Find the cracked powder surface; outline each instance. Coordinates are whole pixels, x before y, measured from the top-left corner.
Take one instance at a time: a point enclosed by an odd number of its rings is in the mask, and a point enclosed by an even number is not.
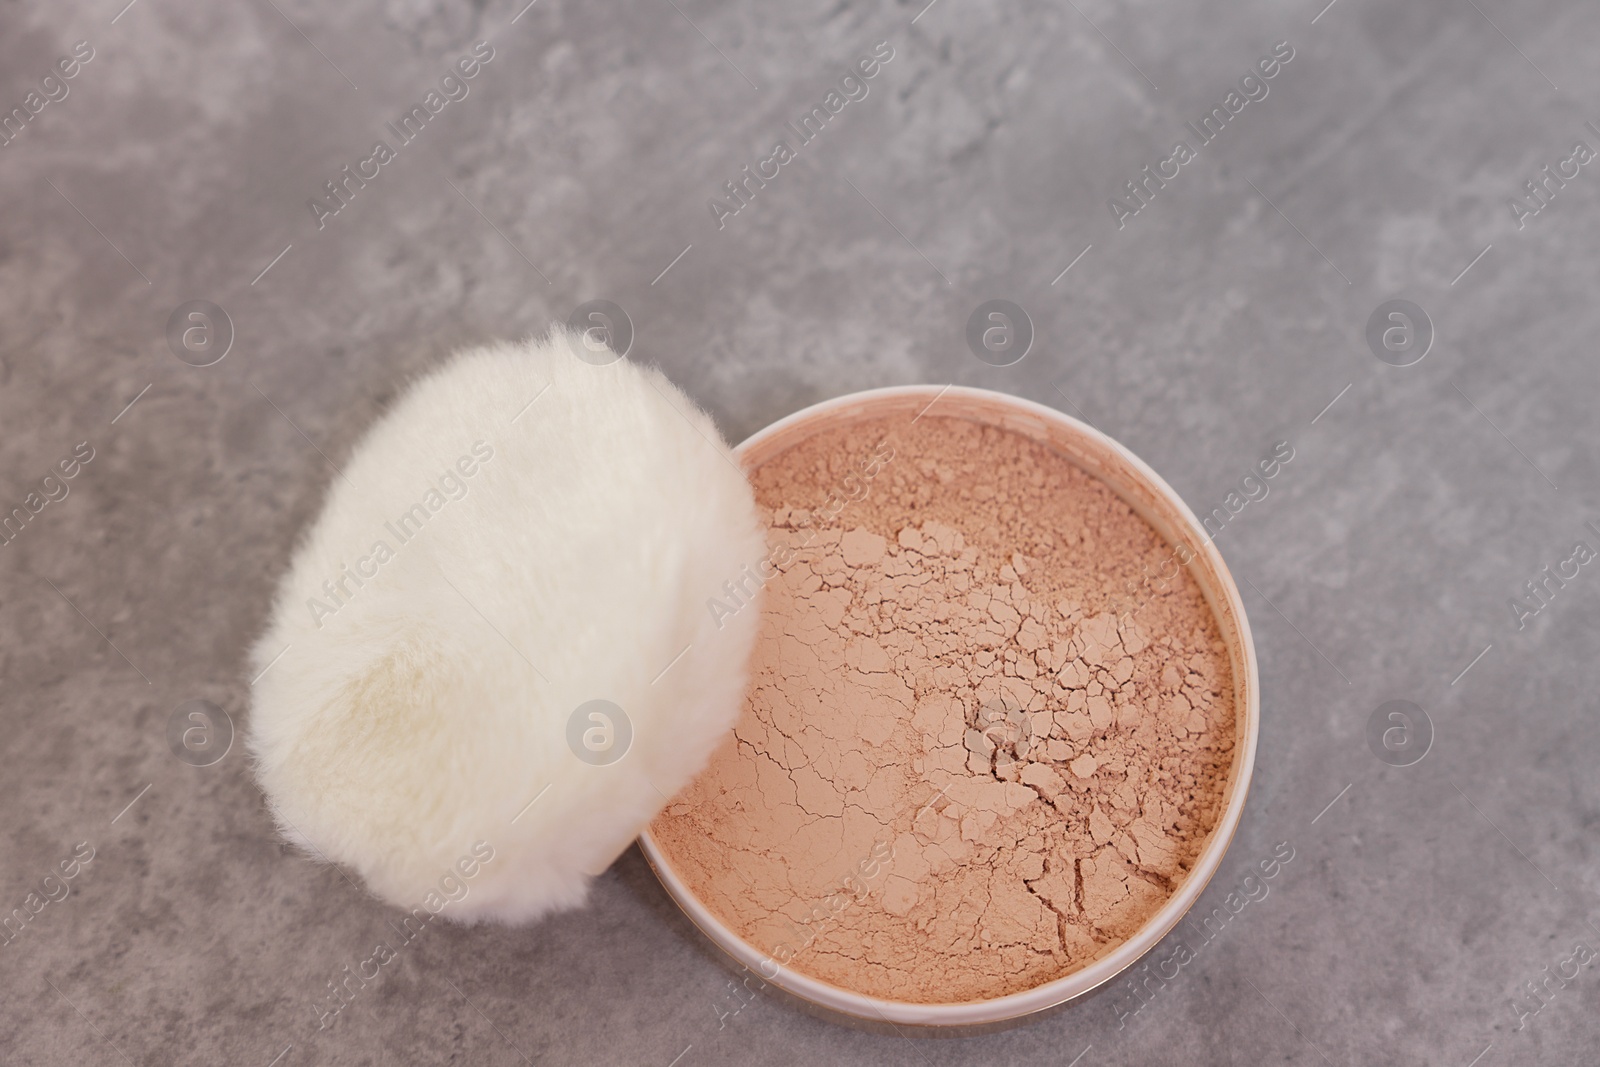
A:
[[[1114,609],[1116,593],[1145,574],[1171,575],[1172,549],[1110,488],[1028,437],[969,421],[930,415],[918,420],[873,420],[819,433],[751,473],[779,569],[767,582],[750,692],[734,734],[651,826],[657,843],[692,891],[737,934],[782,965],[854,992],[922,1003],[968,1002],[1018,992],[1079,969],[1130,937],[1183,881],[1220,816],[1235,738],[1232,674],[1216,622],[1187,570]],[[811,512],[843,483],[859,494],[826,521]],[[859,473],[893,449],[866,482]]]

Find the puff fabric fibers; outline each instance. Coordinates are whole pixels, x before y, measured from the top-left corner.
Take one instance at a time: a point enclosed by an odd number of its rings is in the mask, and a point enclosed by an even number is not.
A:
[[[752,492],[710,419],[658,372],[623,360],[595,366],[593,345],[560,331],[543,341],[467,350],[415,384],[357,445],[283,578],[267,630],[252,651],[253,703],[247,734],[257,776],[284,834],[312,855],[355,868],[372,891],[391,903],[463,920],[523,921],[583,902],[589,878],[605,868],[729,736],[744,694],[759,607],[714,618],[706,603],[765,550]]]

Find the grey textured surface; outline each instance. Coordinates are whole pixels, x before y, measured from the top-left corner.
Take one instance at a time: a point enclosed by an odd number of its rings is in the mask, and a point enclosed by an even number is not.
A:
[[[1600,524],[1598,174],[1586,167],[1520,229],[1507,201],[1580,140],[1600,149],[1600,7],[1540,0],[1129,2],[756,5],[708,0],[510,2],[234,0],[0,6],[0,105],[9,112],[79,39],[95,56],[0,154],[0,504],[12,508],[82,440],[95,457],[1,554],[0,912],[18,908],[80,841],[95,858],[0,954],[0,1060],[34,1064],[1068,1064],[1578,1064],[1600,1044],[1600,967],[1588,966],[1520,1023],[1511,1002],[1582,943],[1600,948],[1600,728],[1595,715],[1600,576],[1588,565],[1521,631],[1508,601]],[[246,721],[246,653],[289,552],[353,442],[400,385],[462,343],[535,332],[596,296],[625,306],[639,333],[632,358],[659,362],[736,439],[812,401],[875,385],[950,382],[1001,389],[1080,413],[1151,462],[1199,512],[1215,507],[1275,440],[1292,441],[1296,459],[1218,538],[1252,611],[1265,695],[1260,760],[1246,817],[1204,908],[1282,840],[1297,854],[1272,885],[1124,1026],[1125,984],[1006,1033],[933,1042],[846,1030],[764,995],[732,1016],[728,973],[631,851],[597,883],[590,907],[522,930],[433,928],[324,1032],[310,1006],[329,980],[370,953],[395,913],[279,845],[239,749],[206,769],[175,760],[165,736],[174,707],[204,697]],[[306,204],[480,38],[496,53],[472,85],[320,230]],[[719,230],[706,203],[881,40],[895,58],[796,160]],[[1282,39],[1295,58],[1121,230],[1107,202]],[[1373,308],[1398,296],[1422,305],[1439,335],[1425,360],[1401,369],[1377,361],[1362,337]],[[986,367],[964,345],[966,316],[990,296],[1019,302],[1038,331],[1026,360]],[[168,313],[196,298],[225,307],[237,336],[224,361],[195,369],[168,351]],[[1437,734],[1422,763],[1388,767],[1368,751],[1367,717],[1390,698],[1422,705]]]

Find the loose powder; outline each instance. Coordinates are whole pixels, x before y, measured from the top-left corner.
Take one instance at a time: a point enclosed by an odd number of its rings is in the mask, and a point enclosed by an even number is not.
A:
[[[746,610],[759,573],[768,576],[751,691],[734,735],[652,825],[657,844],[688,886],[735,933],[783,966],[859,993],[923,1003],[967,1002],[1018,992],[1077,970],[1132,936],[1184,880],[1220,815],[1235,733],[1230,667],[1214,618],[1193,580],[1155,531],[1103,483],[1027,437],[959,418],[874,420],[816,434],[751,474],[769,531],[770,565],[746,571],[707,607],[715,614]]]

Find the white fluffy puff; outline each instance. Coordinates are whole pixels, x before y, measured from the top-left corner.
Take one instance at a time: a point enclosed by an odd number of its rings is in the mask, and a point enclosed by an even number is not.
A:
[[[355,867],[379,897],[462,920],[522,921],[583,902],[589,877],[604,869],[729,736],[742,701],[759,614],[755,606],[715,621],[706,602],[765,550],[752,492],[711,420],[658,372],[623,360],[598,367],[575,356],[576,339],[557,331],[546,341],[468,350],[414,385],[357,445],[282,582],[268,629],[253,650],[254,700],[247,736],[259,780],[287,837],[316,855]],[[632,745],[618,761],[599,766],[580,760],[568,743],[569,718],[594,698],[612,701],[632,722]]]

